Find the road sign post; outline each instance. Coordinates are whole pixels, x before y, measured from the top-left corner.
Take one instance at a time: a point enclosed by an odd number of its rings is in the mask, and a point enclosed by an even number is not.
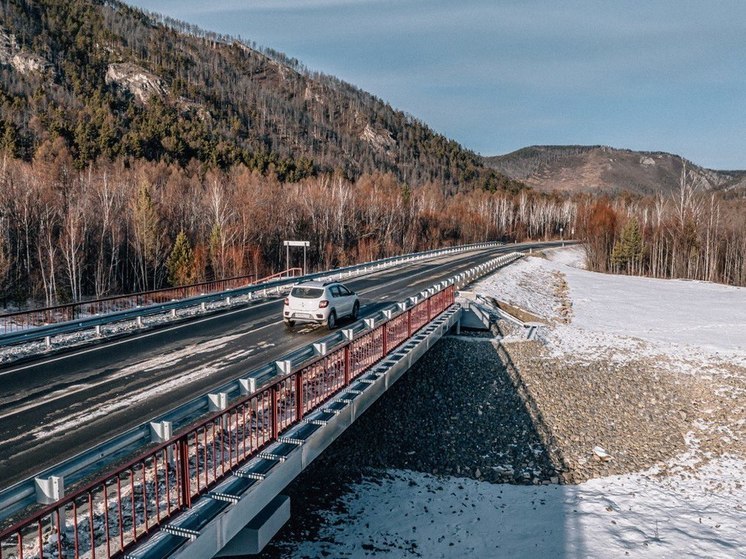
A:
[[[286,269],[290,270],[289,257],[289,253],[290,247],[303,247],[303,275],[306,275],[307,271],[306,266],[306,257],[307,249],[310,245],[310,241],[297,241],[285,240],[283,243],[286,248]]]

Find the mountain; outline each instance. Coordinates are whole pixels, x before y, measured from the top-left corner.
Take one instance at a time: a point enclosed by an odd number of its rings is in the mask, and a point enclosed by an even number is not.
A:
[[[679,188],[682,169],[686,166],[688,176],[702,189],[739,192],[746,191],[746,171],[716,171],[703,168],[679,156],[661,152],[649,152],[618,149],[605,146],[530,146],[505,155],[484,158],[484,164],[499,172],[541,191],[558,190],[576,192],[592,191],[613,193],[620,192],[630,192],[642,194],[666,193]]]
[[[278,53],[155,15],[109,0],[9,0],[0,5],[0,147],[27,161],[66,147],[79,170],[99,159],[142,158],[187,166],[193,161],[224,169],[239,162],[289,182],[320,173],[337,172],[352,179],[373,171],[392,173],[401,181],[414,185],[436,180],[451,190],[476,186],[491,190],[518,189],[522,186],[483,166],[479,156],[371,95],[333,77],[308,71],[297,61]]]

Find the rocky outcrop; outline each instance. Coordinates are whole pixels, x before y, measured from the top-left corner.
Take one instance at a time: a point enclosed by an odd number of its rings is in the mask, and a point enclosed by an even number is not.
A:
[[[370,124],[366,124],[364,129],[360,136],[361,139],[369,143],[376,149],[380,151],[387,151],[393,149],[396,145],[396,141],[388,130],[383,129],[379,130],[374,129]]]
[[[195,102],[180,96],[176,103],[182,114],[190,114],[195,115],[203,122],[209,124],[213,122],[212,114],[201,104]]]
[[[313,88],[311,83],[306,85],[304,93],[304,100],[313,102],[323,106],[327,104],[326,100],[321,92]]]
[[[137,99],[144,104],[153,97],[165,97],[168,93],[168,89],[164,84],[162,79],[156,75],[133,63],[113,63],[108,66],[106,77],[106,84],[114,84],[128,91]]]
[[[11,66],[20,73],[26,75],[40,75],[50,70],[52,66],[47,60],[40,56],[26,51],[19,46],[14,36],[5,32],[0,30],[0,64],[6,64]]]

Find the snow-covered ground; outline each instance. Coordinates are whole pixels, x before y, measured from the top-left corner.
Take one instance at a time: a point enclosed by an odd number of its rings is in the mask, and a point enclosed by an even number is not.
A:
[[[489,483],[460,478],[442,478],[419,473],[399,470],[391,472],[391,479],[365,481],[343,500],[347,512],[329,514],[322,542],[302,543],[294,552],[295,557],[363,557],[490,558],[582,557],[601,558],[641,557],[659,558],[670,557],[742,558],[746,552],[743,531],[746,509],[743,504],[703,489],[699,481],[681,480],[674,487],[642,475],[617,476],[589,481],[580,485],[527,486]]]
[[[527,486],[494,484],[468,479],[431,476],[411,471],[391,470],[389,478],[367,480],[344,498],[346,513],[330,512],[318,542],[303,543],[293,554],[298,557],[512,557],[746,557],[746,458],[741,451],[746,423],[746,368],[746,289],[698,282],[670,281],[599,274],[582,269],[582,248],[569,248],[551,252],[547,258],[527,258],[478,283],[474,291],[523,308],[547,320],[550,325],[542,330],[541,339],[551,354],[569,362],[634,362],[644,356],[668,374],[696,375],[712,382],[712,390],[737,417],[730,425],[710,423],[700,417],[692,421],[691,431],[684,436],[686,451],[644,471],[599,478],[576,485]],[[717,433],[724,450],[716,454],[700,446],[699,433]]]
[[[707,365],[722,369],[719,365],[737,364],[746,367],[746,288],[696,281],[668,280],[595,273],[584,270],[584,252],[580,246],[546,252],[548,259],[529,257],[480,282],[475,290],[530,311],[556,324],[550,336],[544,338],[555,355],[571,355],[579,359],[596,359],[600,353],[610,353],[609,358],[617,361],[644,355],[675,360],[680,368],[696,371]],[[558,295],[560,277],[564,278],[569,288],[567,295],[571,304],[571,320],[569,325],[563,325],[557,310],[562,296]]]

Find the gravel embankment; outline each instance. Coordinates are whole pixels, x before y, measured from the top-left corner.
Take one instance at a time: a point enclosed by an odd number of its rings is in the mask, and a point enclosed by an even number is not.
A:
[[[521,376],[529,400],[534,402],[556,446],[560,449],[567,469],[564,479],[575,483],[597,477],[643,471],[655,466],[664,474],[670,469],[668,463],[679,455],[691,453],[690,475],[711,458],[727,455],[746,456],[746,413],[743,396],[746,392],[746,376],[734,370],[732,375],[711,377],[705,369],[700,376],[667,371],[665,364],[647,357],[617,362],[604,359],[591,363],[552,358],[539,342],[508,343],[504,345]],[[610,455],[602,459],[592,450],[599,446]],[[680,460],[674,467],[681,470]]]

